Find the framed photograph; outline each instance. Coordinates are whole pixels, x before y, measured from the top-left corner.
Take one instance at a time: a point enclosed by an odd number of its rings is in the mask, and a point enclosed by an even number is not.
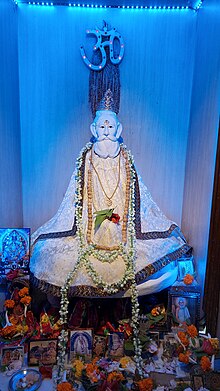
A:
[[[93,356],[100,357],[104,357],[106,352],[106,350],[107,338],[103,336],[95,335],[93,341]]]
[[[192,378],[193,391],[197,391],[202,387],[204,387],[204,383],[203,376],[201,375],[193,375]]]
[[[182,290],[177,292],[169,292],[169,297],[168,302],[169,310],[173,316],[171,318],[171,326],[178,324],[180,325],[185,323],[189,324],[193,324],[197,327],[198,326],[199,318],[200,297],[200,293],[187,291]]]
[[[27,273],[29,269],[30,247],[30,228],[1,228],[0,231],[0,275],[4,275],[13,270],[21,270]]]
[[[70,332],[70,360],[79,356],[84,358],[86,361],[91,359],[92,358],[93,338],[93,330],[91,329],[78,329]]]
[[[182,282],[186,274],[194,275],[195,270],[194,270],[193,257],[189,257],[191,258],[182,258],[178,260],[178,280]]]
[[[110,357],[117,358],[123,357],[124,353],[124,333],[120,332],[112,332],[108,337],[108,354]]]
[[[57,339],[53,339],[49,340],[41,339],[42,340],[37,340],[29,341],[28,352],[28,365],[32,366],[45,365],[55,365],[57,361],[57,355],[58,341]]]
[[[24,355],[24,347],[22,346],[15,346],[11,347],[3,346],[1,350],[1,366],[8,366],[12,363],[19,360],[23,365]]]

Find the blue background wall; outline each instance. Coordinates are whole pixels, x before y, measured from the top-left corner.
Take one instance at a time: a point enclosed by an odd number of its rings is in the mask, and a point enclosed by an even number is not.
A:
[[[79,48],[83,42],[88,50],[91,40],[86,37],[85,30],[97,25],[101,27],[103,18],[119,30],[125,40],[125,56],[121,66],[121,108],[119,116],[124,128],[123,136],[126,144],[132,149],[138,169],[156,201],[169,217],[181,224],[185,165],[195,50],[195,41],[196,15],[190,11],[169,12],[165,11],[100,10],[63,7],[41,7],[19,6],[19,71],[20,77],[23,189],[24,223],[34,228],[53,215],[61,201],[69,180],[79,150],[90,137],[89,126],[92,120],[88,104],[88,85],[89,71],[81,60]]]
[[[17,42],[18,34],[17,11],[15,5],[11,2],[7,0],[1,0],[0,3],[0,227],[17,226],[22,226],[23,222],[22,213],[22,195],[20,141],[20,117],[19,94],[18,65],[18,51]]]

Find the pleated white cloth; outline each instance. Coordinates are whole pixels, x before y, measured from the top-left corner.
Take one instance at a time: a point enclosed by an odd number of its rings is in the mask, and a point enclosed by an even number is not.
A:
[[[140,210],[142,232],[155,232],[154,237],[146,240],[136,239],[136,271],[139,294],[141,295],[156,292],[169,286],[176,280],[177,272],[176,259],[190,249],[177,225],[165,238],[158,237],[157,233],[168,231],[175,224],[165,216],[153,200],[147,188],[143,183],[140,177],[138,177],[141,203]],[[41,234],[48,234],[52,232],[61,232],[71,230],[73,226],[75,209],[75,171],[71,178],[70,183],[60,208],[54,217],[36,231],[32,236],[32,243],[36,242],[33,246],[30,269],[35,279],[43,290],[47,290],[50,285],[60,287],[64,284],[67,274],[74,269],[78,256],[78,241],[76,235],[64,237],[37,239]],[[93,162],[95,169],[92,174],[93,196],[93,219],[92,242],[104,246],[116,246],[122,241],[121,222],[116,224],[106,219],[95,233],[94,229],[95,211],[109,208],[103,189],[109,198],[115,192],[112,198],[112,206],[114,210],[122,219],[124,208],[126,188],[126,180],[125,161],[121,152],[117,157],[103,159],[93,153]],[[92,265],[106,283],[115,283],[121,279],[125,271],[125,262],[120,256],[112,262],[103,262],[91,256]],[[85,168],[83,198],[83,230],[86,238],[88,215],[88,204],[87,189],[89,161],[92,151],[88,151],[85,158]],[[78,288],[78,295],[82,287],[95,287],[94,283],[84,268],[80,268],[73,281],[73,286]],[[129,296],[129,291],[122,293]],[[155,266],[152,270],[151,265]],[[120,179],[118,184],[119,174]]]

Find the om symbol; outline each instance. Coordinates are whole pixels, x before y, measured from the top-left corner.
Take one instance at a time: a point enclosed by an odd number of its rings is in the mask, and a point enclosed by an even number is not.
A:
[[[98,71],[102,70],[105,66],[107,60],[106,47],[109,47],[110,61],[114,64],[119,64],[123,58],[124,52],[124,44],[123,39],[120,34],[116,30],[115,28],[108,30],[106,23],[102,30],[97,28],[93,30],[86,30],[86,33],[90,35],[95,35],[97,40],[93,48],[93,51],[100,50],[101,56],[101,61],[99,65],[92,64],[90,60],[86,56],[83,46],[81,46],[80,50],[82,58],[85,63],[89,68],[93,70]],[[120,50],[118,55],[115,59],[114,54],[114,44],[115,40],[118,40],[120,46]]]

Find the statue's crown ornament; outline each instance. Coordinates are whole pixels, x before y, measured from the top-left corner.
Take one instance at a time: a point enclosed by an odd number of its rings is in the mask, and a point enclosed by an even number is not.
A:
[[[115,112],[115,113],[117,112],[114,101],[113,96],[113,94],[111,90],[109,88],[105,93],[103,97],[99,103],[98,103],[97,107],[97,111],[101,111],[105,110]]]

